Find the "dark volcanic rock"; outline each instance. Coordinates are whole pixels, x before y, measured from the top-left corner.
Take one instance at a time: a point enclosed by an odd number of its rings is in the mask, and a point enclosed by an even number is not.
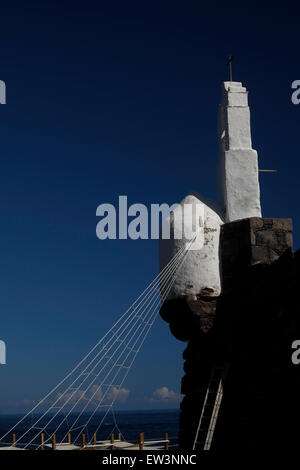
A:
[[[300,339],[300,310],[296,296],[300,283],[300,251],[294,254],[292,250],[292,224],[290,219],[269,219],[251,218],[223,225],[221,232],[221,252],[223,287],[222,295],[218,299],[207,296],[170,300],[162,306],[161,315],[170,325],[170,329],[177,338],[189,342],[183,354],[185,375],[182,380],[181,388],[184,398],[181,404],[180,429],[180,444],[182,449],[190,449],[193,443],[210,374],[212,363],[221,358],[229,362],[229,373],[225,384],[223,400],[212,445],[212,449],[233,452],[237,449],[254,450],[264,450],[270,448],[295,449],[298,445],[298,436],[294,432],[293,424],[300,421],[300,407],[298,403],[300,394],[300,366],[294,365],[291,360],[293,340]]]

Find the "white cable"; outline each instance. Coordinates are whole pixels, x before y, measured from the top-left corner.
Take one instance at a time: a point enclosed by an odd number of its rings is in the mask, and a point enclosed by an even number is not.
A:
[[[42,430],[43,432],[53,420],[59,413],[67,404],[79,389],[75,389],[71,395],[61,407],[57,411],[51,419],[47,423]],[[20,436],[19,440],[21,439],[33,428],[44,418],[53,407],[53,404],[33,425],[33,426],[26,431],[22,436]],[[102,356],[94,368],[87,374],[87,377],[81,382],[80,387],[86,381],[88,377],[102,360],[103,358]],[[70,388],[70,385],[67,390],[56,400],[54,404],[62,400],[62,398]],[[118,340],[115,340],[110,347],[105,353],[104,357],[106,355],[116,342]],[[84,396],[83,394],[75,404],[72,409],[73,410],[76,405]],[[36,434],[32,440],[28,442],[28,446],[34,441],[37,436]],[[110,361],[109,358],[106,363],[102,369],[106,367]],[[79,376],[80,377],[85,370],[89,367],[91,363],[90,363]],[[45,441],[46,443],[51,437],[50,438]],[[72,385],[78,378],[71,384]],[[92,363],[95,358],[91,361]],[[129,330],[131,331],[133,327]],[[96,380],[94,379],[93,383]],[[119,347],[116,349],[119,349],[120,345]],[[67,416],[69,416],[69,412]],[[135,323],[136,324],[137,320]]]
[[[155,298],[156,294],[152,292],[159,287],[162,291],[161,281],[165,278],[161,276],[166,273],[165,279],[170,276],[170,272],[173,271],[174,265],[176,269],[177,267],[178,261],[181,256],[188,249],[184,246],[169,262],[163,269],[149,285],[110,329],[96,344],[82,360],[74,367],[70,373],[66,376],[39,402],[20,420],[5,434],[4,434],[0,440],[2,440],[34,411],[53,393],[67,380],[92,353],[104,340],[108,335],[110,333],[117,338],[113,343],[119,340],[122,335],[126,330],[132,321],[137,315],[133,314],[141,303],[141,301],[129,316],[125,320],[122,325],[118,328],[116,332],[113,332],[114,328],[118,325],[131,308],[136,305],[138,301],[144,294],[148,292],[148,297],[151,292],[151,295],[148,303]],[[42,417],[44,417],[54,406],[66,393],[71,387],[84,373],[91,365],[95,361],[98,356],[107,346],[112,340],[114,338],[110,338],[106,343],[104,347],[99,351],[92,361],[91,360],[81,373],[69,386],[59,397],[48,409]],[[132,347],[123,362],[124,365],[130,353],[134,352],[134,360],[139,350],[145,339],[144,337],[136,353]],[[39,420],[32,425],[30,429],[19,438],[18,441],[22,438],[32,429],[38,424]],[[122,345],[132,329],[133,326],[122,340],[121,343]],[[106,355],[108,351],[106,351],[105,355],[97,362],[96,367]],[[95,368],[95,366],[88,374],[84,374],[89,377]],[[146,303],[144,298],[142,305],[138,311],[140,311],[142,306]],[[123,329],[119,336],[116,336],[120,329]],[[64,405],[58,409],[60,410],[56,414],[62,409],[63,409],[66,404],[65,402]],[[108,358],[108,360],[104,367],[110,362],[111,358]],[[115,377],[116,377],[122,369],[120,367]],[[145,308],[143,312],[139,317],[140,319],[145,312]],[[148,326],[146,322],[142,331]],[[135,343],[134,342],[134,347],[141,335],[141,333]],[[29,445],[37,437],[35,436],[32,441],[26,445]],[[132,319],[128,323],[129,318],[134,315]],[[151,327],[153,323],[149,325],[148,332]],[[124,348],[120,356],[122,356],[125,350]],[[129,368],[125,375],[125,378],[129,372]],[[74,394],[80,389],[76,388]],[[118,360],[117,361],[113,367],[117,366]],[[96,395],[96,391],[92,397],[92,398]],[[45,428],[50,424],[48,422]],[[79,385],[81,386],[85,380]],[[115,352],[120,348],[118,347]],[[93,385],[95,378],[92,383]],[[134,336],[133,335],[130,342]],[[112,346],[108,349],[110,350]],[[73,422],[72,426],[75,424]],[[110,375],[110,372],[107,374]],[[184,257],[185,258],[187,252]]]
[[[69,386],[62,395],[59,396],[59,397],[37,421],[15,442],[17,443],[21,439],[33,428],[40,422],[43,417],[47,415],[47,414],[53,407],[70,389],[82,375],[85,371],[91,364],[90,362],[86,367],[81,373]],[[24,417],[9,431],[0,439],[2,439],[12,430],[25,419],[25,417],[32,413],[45,399],[45,397]],[[116,323],[97,344],[83,360],[78,364],[82,364],[84,361],[91,353],[103,340],[107,336],[109,332],[112,332],[113,328],[119,323],[119,319]],[[170,266],[174,261],[175,258],[177,258],[177,253],[173,259],[169,262],[161,272],[155,279],[160,277],[163,272],[168,270]],[[66,378],[50,392],[48,393],[47,397],[49,397],[58,387],[60,385],[66,380]],[[107,342],[106,345],[100,350],[96,356],[92,361],[93,362],[104,348],[107,346]],[[125,324],[128,318],[122,323]],[[151,290],[152,290],[157,287],[152,287]],[[125,311],[128,312],[131,307]],[[119,327],[117,331],[118,332],[121,327]],[[135,302],[131,305],[135,305],[136,301]],[[181,256],[179,252],[178,257]],[[152,281],[151,285],[155,281]],[[73,372],[76,370],[73,368]],[[73,373],[71,373],[67,377],[68,377]],[[156,281],[155,284],[158,282],[160,281]],[[112,337],[108,342],[111,341]],[[144,292],[146,292],[147,288]],[[124,317],[124,315],[121,316]]]
[[[124,353],[125,350],[129,348],[128,346],[134,337],[138,330],[137,329],[131,337],[126,347],[124,348],[112,367],[96,390],[94,394],[90,398],[77,418],[73,423],[71,430],[77,422],[98,391],[103,385],[107,378],[110,374],[114,367],[119,363],[120,359]],[[166,280],[165,279],[164,285],[169,282],[169,280],[173,275],[177,268],[177,264],[171,268],[170,273]],[[84,395],[89,390],[96,380],[104,368],[104,366],[92,381],[84,392]],[[137,322],[136,322],[127,333],[123,341],[128,337],[132,330],[135,326]],[[69,415],[75,407],[80,401],[82,398],[81,396],[74,405],[69,412]],[[120,345],[114,352],[112,358],[116,353],[120,347]],[[151,300],[152,302],[157,294],[155,294]],[[61,425],[62,423],[58,427],[54,432],[55,433]],[[62,442],[63,441],[67,434],[62,438]],[[149,313],[149,307],[147,304],[147,309]],[[150,310],[152,307],[151,302],[150,304]],[[146,313],[145,317],[148,315]],[[139,324],[138,328],[141,326]]]
[[[106,396],[112,387],[115,386],[115,382],[114,382],[120,373],[122,369],[118,367],[117,371],[114,376],[111,380],[111,382],[109,386],[101,398],[93,413],[90,416],[88,420],[82,428],[86,428],[91,419],[94,415],[97,410],[103,402]],[[151,318],[149,322],[144,324],[144,326],[142,330],[138,336],[132,347],[126,356],[122,363],[123,367],[129,356],[133,351],[133,349],[136,345],[147,327],[147,325],[149,330],[152,325],[151,320],[153,316],[156,316],[157,312],[155,308]],[[109,376],[114,369],[113,367],[107,374],[101,383],[97,387],[93,394],[78,417],[76,419],[76,423],[78,420],[94,397],[102,387],[104,381],[106,381]],[[140,347],[139,346],[134,354],[134,358],[139,351]],[[119,361],[122,356],[124,352],[123,350],[117,361]],[[132,361],[127,370],[129,371],[132,364]],[[74,443],[80,434],[75,438]],[[155,307],[157,308],[158,302]],[[143,341],[140,343],[143,344]]]
[[[104,340],[107,336],[121,321],[128,312],[138,301],[151,287],[157,280],[163,271],[168,268],[169,262],[164,268],[153,280],[147,287],[140,295],[121,316],[113,326],[107,332],[94,346],[86,355],[82,360],[80,360],[74,368],[54,387],[27,413],[11,428],[0,438],[0,442],[1,441],[29,416],[54,392],[77,370],[80,366]]]
[[[152,323],[150,322],[148,329],[142,340],[142,341],[137,350],[119,386],[119,390],[120,390],[131,368],[134,361],[144,342],[158,314],[158,311],[154,311],[154,315],[152,316],[153,320]],[[163,298],[165,300],[167,297],[175,280],[176,276],[175,274],[172,281],[170,284],[168,289]],[[100,403],[98,406],[90,416],[88,420],[85,425],[85,427],[87,426],[91,419],[94,415],[99,407]],[[102,419],[100,423],[95,432],[97,433],[105,417],[109,411],[110,410],[108,410]],[[178,272],[184,261],[186,257],[187,253],[186,253],[183,258],[181,263],[177,271]],[[118,395],[118,394],[117,393],[111,404],[112,407]],[[76,436],[76,437],[74,441],[75,443],[78,437],[79,437],[80,433]],[[116,375],[115,375],[113,381],[117,375],[119,373],[118,371]],[[128,355],[125,359],[124,364],[127,359]],[[105,395],[102,398],[102,402],[105,396]],[[195,236],[194,238],[191,243],[193,243]],[[107,393],[107,391],[106,390],[105,394]]]
[[[99,353],[98,353],[96,357],[90,362],[76,379],[69,386],[62,395],[60,395],[58,399],[49,408],[32,426],[32,427],[27,430],[18,440],[18,441],[22,439],[27,433],[39,423],[44,416],[46,416],[49,411],[53,408],[55,404],[59,402],[71,387],[82,375],[88,367],[90,367],[91,363],[95,360]],[[164,276],[169,274],[168,270],[172,270],[173,266],[181,256],[185,249],[183,249],[174,256],[173,258],[159,274],[156,278],[161,278],[152,287],[150,292],[158,287],[159,282],[164,278]],[[46,429],[47,427],[50,423],[56,416],[66,404],[65,402],[64,404],[56,413],[52,418],[42,430]],[[75,394],[77,390],[76,389],[72,395],[71,395],[67,401],[68,402]],[[36,436],[28,443],[28,445],[30,444],[35,440]],[[110,332],[112,332],[113,328],[117,325],[115,324],[110,330]],[[95,369],[95,367],[89,372],[88,376],[89,376],[91,372]],[[107,344],[112,340],[110,339],[103,349],[106,348]],[[126,319],[123,323],[125,324],[128,319]],[[119,331],[121,327],[119,327],[117,331],[118,332]],[[109,350],[112,348],[112,344],[109,349]],[[102,361],[102,357],[99,362],[98,363]],[[86,376],[86,378],[84,381],[88,378]],[[115,340],[113,344],[115,344]],[[107,353],[108,351],[106,351],[106,355]],[[126,338],[128,335],[127,333]],[[127,311],[128,312],[129,308]],[[83,362],[82,360],[81,363]],[[48,396],[50,395],[49,393]]]
[[[136,356],[140,350],[142,345],[145,340],[147,335],[151,328],[158,313],[156,309],[158,305],[158,303],[154,310],[154,312],[151,318],[155,317],[154,318],[154,320],[149,325],[148,330],[142,339],[141,343],[138,348],[134,355],[133,359],[128,367],[124,377],[120,385],[119,384],[119,389],[120,389],[126,377],[127,376]],[[92,417],[100,406],[104,399],[109,389],[107,389],[101,400],[96,408],[88,420],[85,426],[83,427],[86,427]],[[175,274],[172,280],[167,289],[163,298],[166,298],[172,286],[176,276]],[[120,372],[121,369],[119,369],[112,380],[111,385],[112,387],[114,384],[113,380],[114,381],[117,376]],[[140,337],[147,325],[145,325],[143,330],[134,344],[133,347],[134,348]],[[98,388],[95,392],[91,399],[93,398],[101,386],[101,383]],[[128,353],[128,354],[125,359],[124,358],[123,364],[125,363],[130,353]],[[181,262],[179,268],[179,270],[181,266],[186,256],[186,254]],[[74,442],[75,442],[79,435],[75,438]],[[195,240],[193,239],[191,243]],[[106,376],[104,380],[106,380]]]

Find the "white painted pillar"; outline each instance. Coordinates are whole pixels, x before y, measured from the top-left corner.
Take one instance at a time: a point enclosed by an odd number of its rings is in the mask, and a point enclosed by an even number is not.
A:
[[[219,185],[221,202],[225,215],[226,222],[230,222],[236,220],[251,217],[261,217],[260,194],[258,175],[258,165],[257,152],[252,149],[250,122],[250,111],[248,105],[248,95],[247,91],[240,82],[223,82],[221,102],[218,115],[219,133]]]

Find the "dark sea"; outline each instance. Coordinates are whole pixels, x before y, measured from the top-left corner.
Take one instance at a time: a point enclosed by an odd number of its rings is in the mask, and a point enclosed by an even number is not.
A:
[[[178,432],[179,410],[144,410],[142,411],[115,411],[113,415],[106,416],[101,427],[97,432],[97,440],[108,439],[113,431],[116,438],[119,431],[122,433],[122,439],[132,442],[138,442],[139,434],[143,432],[146,440],[151,439],[164,439],[164,433],[168,433],[171,445],[177,444],[178,440]],[[79,435],[76,441],[79,443],[81,439],[81,433],[85,432],[87,442],[91,439],[94,433],[102,419],[103,415],[99,413],[93,417],[85,430],[79,427],[85,424],[89,416],[82,416],[78,422],[79,428],[71,432],[72,442]],[[21,447],[29,442],[33,440],[32,444],[30,448],[37,448],[40,441],[40,432],[45,424],[42,419],[38,424],[29,431],[21,440]],[[25,433],[38,419],[40,415],[35,415],[27,418],[10,433],[3,441],[7,444],[11,443],[12,433],[16,433],[17,439]],[[10,415],[0,414],[0,438],[22,418],[22,415]],[[77,415],[71,415],[64,422],[60,429],[56,432],[57,442],[60,442],[65,435],[69,430]],[[46,440],[57,427],[60,422],[62,417],[58,415],[47,428],[44,432]]]

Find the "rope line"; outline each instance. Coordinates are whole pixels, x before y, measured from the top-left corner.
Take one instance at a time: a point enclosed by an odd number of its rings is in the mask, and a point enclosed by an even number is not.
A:
[[[24,448],[32,446],[42,431],[48,436],[44,443],[49,442],[65,422],[68,430],[63,437],[60,443],[62,443],[70,431],[80,430],[73,442],[75,443],[84,429],[88,430],[87,426],[99,408],[107,408],[96,430],[98,431],[107,415],[111,411],[129,372],[158,315],[158,307],[167,297],[176,278],[177,273],[183,264],[188,253],[188,244],[185,244],[174,256],[139,296],[95,345],[59,383],[54,387],[27,413],[8,431],[0,439],[3,445],[5,437],[24,422],[26,418],[31,417],[31,425],[16,441],[19,445],[24,442],[24,437],[34,430],[38,431],[24,444]],[[34,420],[33,413],[48,402],[52,396],[51,402],[46,409]],[[92,407],[92,411],[83,425],[78,424],[85,411]],[[55,418],[60,419],[53,431],[47,431]],[[74,420],[71,414],[80,404],[80,409]],[[114,413],[114,429],[118,429]],[[196,236],[189,242],[189,248],[195,240]],[[89,434],[87,434],[89,444],[93,438],[89,439]],[[52,410],[56,410],[54,414],[49,415]],[[46,423],[41,422],[46,418]]]
[[[112,359],[112,358],[120,348],[122,344],[120,344],[116,349],[112,355],[106,362],[104,365],[96,375],[96,376],[84,391],[82,395],[80,395],[78,399],[72,407],[67,416],[71,413],[83,398],[86,393],[92,386],[95,383],[96,379],[99,375],[105,368]],[[90,399],[83,408],[83,409],[73,424],[77,423],[82,414],[85,410],[98,391],[99,391],[100,387],[98,387],[95,392]],[[132,331],[138,322],[137,319],[126,334],[123,341],[125,341]],[[45,425],[45,429],[49,425],[58,414],[60,410],[48,421],[49,422]],[[102,361],[103,357],[106,358],[106,353],[92,369],[91,372],[95,370],[98,364]],[[75,392],[67,399],[67,403],[64,403],[63,407],[69,402],[76,392]],[[61,426],[65,420],[63,419],[59,425],[54,432],[55,434]],[[127,343],[125,348],[128,348],[131,352],[133,347],[129,347],[130,341]],[[107,351],[108,352],[110,351],[115,343],[115,340]],[[109,377],[111,369],[106,375],[104,381]],[[117,360],[118,361],[122,357],[123,351],[122,351]],[[32,443],[35,438],[33,438],[28,444],[28,445]],[[171,267],[171,272],[173,272],[175,268]],[[87,379],[87,376],[83,381],[84,383]],[[68,432],[67,432],[63,439],[67,436]],[[134,333],[131,339],[134,338]],[[70,430],[72,432],[72,426]]]
[[[89,404],[94,397],[101,389],[101,388],[113,370],[113,368],[111,368],[106,375],[103,380],[98,386],[94,392],[90,399],[86,404],[77,418],[74,424],[77,422],[87,408]],[[140,333],[133,346],[130,347],[127,355],[123,361],[122,366],[126,363],[131,351],[134,351],[134,348],[146,327],[148,326],[145,323],[144,327]],[[120,368],[116,373],[109,387],[104,394],[101,399],[100,404],[102,403],[104,399],[107,395],[110,388],[115,386],[114,381],[120,372]],[[172,269],[171,273],[164,284],[169,283],[170,278],[172,277],[175,271],[176,273],[177,265]],[[129,336],[136,323],[135,323],[127,333],[125,339]],[[117,363],[120,360],[124,352],[124,349],[117,359]],[[137,328],[133,335],[131,336],[130,341],[133,339],[138,330]],[[151,298],[150,308],[150,312],[151,312],[153,305],[152,299]],[[131,363],[128,367],[128,372],[130,371]],[[134,354],[136,355],[139,351],[139,348]],[[95,380],[89,385],[91,386],[95,381]],[[156,304],[154,308],[156,311]],[[94,412],[90,418],[95,414]],[[141,325],[138,325],[139,329]],[[117,348],[116,352],[120,348]],[[150,315],[147,316],[151,317],[151,313]],[[120,385],[119,389],[122,387]],[[96,409],[96,410],[100,407],[99,406]],[[88,423],[91,420],[89,419]],[[155,293],[154,299],[156,295]],[[151,329],[152,323],[150,327]],[[63,439],[66,437],[65,435]],[[149,308],[148,311],[149,313]]]
[[[135,305],[134,309],[126,319],[123,322],[116,331],[117,334],[121,329],[125,330],[124,326],[128,326],[134,319],[134,312],[138,311],[139,312],[147,299],[157,287],[160,278],[164,278],[168,274],[168,270],[176,263],[177,259],[181,257],[183,250],[176,254],[176,255],[168,264],[150,284],[150,291],[148,288],[143,291],[145,292],[149,291],[144,299],[141,294],[137,300],[141,299],[138,304],[136,300],[125,312],[129,312],[131,307]],[[100,349],[96,355],[86,366],[83,370],[66,389],[63,393],[59,395],[52,405],[43,413],[27,431],[20,436],[16,443],[22,439],[48,414],[49,410],[59,402],[69,392],[71,387],[78,381],[105,348],[107,348],[112,340],[112,338],[109,338],[104,346]],[[55,391],[59,388],[57,386],[49,393],[7,433],[2,438],[2,439],[18,425],[40,405]],[[104,338],[108,336],[108,333],[112,333],[114,328],[120,323],[119,319],[115,324],[80,362],[80,366],[87,359],[96,348],[96,347],[102,343]],[[78,387],[76,387],[68,402],[73,398],[78,390]],[[70,372],[67,377],[61,381],[58,385],[61,385],[66,379],[72,375]],[[62,406],[54,416],[54,419],[62,408]],[[109,348],[107,352],[113,347],[114,342]],[[100,360],[105,359],[105,355],[100,358]],[[72,370],[78,369],[79,365],[78,365]],[[29,442],[32,443],[35,438],[34,438]],[[123,314],[121,318],[125,317]],[[48,424],[43,428],[46,428],[49,423]],[[109,363],[107,362],[105,366]],[[80,385],[82,385],[82,381]]]
[[[170,291],[173,284],[175,280],[175,275],[168,289],[163,298],[164,301]],[[148,335],[152,325],[151,325],[145,335],[139,348],[139,351],[142,346],[145,340]],[[97,428],[95,432],[97,433],[97,432],[100,428],[108,412],[107,410],[107,412],[102,419]],[[120,389],[121,388],[129,372],[130,368],[129,368],[124,377],[120,385]],[[179,266],[178,270],[179,270],[183,263],[187,255],[188,251],[187,250]],[[157,310],[154,314],[154,318],[152,324],[153,324],[158,314]],[[93,415],[95,414],[96,410],[95,410],[92,416],[90,416],[86,425],[89,423]],[[130,367],[131,367],[135,359],[137,354],[136,354],[132,360]],[[110,406],[112,407],[117,397],[117,395]],[[191,245],[195,239],[195,236],[194,238],[191,242],[190,247]],[[74,443],[78,437],[78,434],[75,439]]]

